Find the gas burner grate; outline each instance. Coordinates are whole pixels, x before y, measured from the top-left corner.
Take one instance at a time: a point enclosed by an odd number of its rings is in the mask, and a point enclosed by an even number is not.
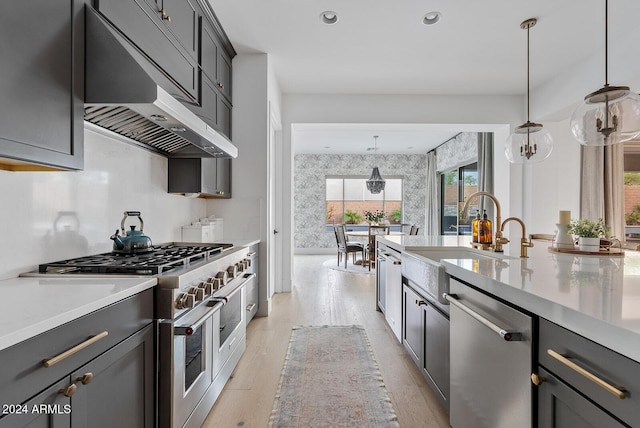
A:
[[[39,273],[98,274],[121,274],[144,275],[156,275],[204,261],[217,255],[224,249],[232,247],[232,244],[190,245],[172,243],[152,247],[152,251],[142,254],[127,255],[114,253],[108,253],[76,258],[39,265]]]

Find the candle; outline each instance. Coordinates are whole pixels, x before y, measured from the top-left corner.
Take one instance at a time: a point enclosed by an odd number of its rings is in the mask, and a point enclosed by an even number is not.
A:
[[[571,211],[567,210],[562,210],[560,211],[559,212],[559,224],[562,224],[567,225],[570,223],[571,215]]]

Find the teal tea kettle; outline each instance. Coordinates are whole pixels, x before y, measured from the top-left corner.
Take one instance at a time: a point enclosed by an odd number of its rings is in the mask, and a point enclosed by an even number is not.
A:
[[[114,242],[113,247],[113,253],[126,254],[136,254],[149,252],[153,250],[151,239],[143,233],[143,228],[144,224],[139,211],[125,211],[121,224],[122,236],[117,228],[115,234],[110,237]],[[140,230],[135,230],[136,226],[131,224],[130,229],[125,233],[125,220],[130,216],[137,216],[140,222]]]

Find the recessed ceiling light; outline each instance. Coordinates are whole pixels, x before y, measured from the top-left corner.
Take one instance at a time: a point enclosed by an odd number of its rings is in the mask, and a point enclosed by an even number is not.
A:
[[[437,23],[440,19],[442,15],[441,13],[436,11],[432,11],[425,14],[422,19],[422,23],[426,25],[432,25]]]
[[[325,11],[320,14],[320,18],[321,22],[325,24],[330,25],[337,23],[338,19],[338,16],[336,12],[332,11]]]

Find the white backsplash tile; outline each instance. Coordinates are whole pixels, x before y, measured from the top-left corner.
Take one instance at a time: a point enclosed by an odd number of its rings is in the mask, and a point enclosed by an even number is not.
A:
[[[205,200],[167,194],[167,158],[85,129],[85,170],[76,172],[10,172],[0,170],[0,191],[3,199],[0,211],[0,222],[3,226],[3,244],[0,248],[0,279],[14,277],[23,272],[35,269],[39,263],[110,251],[113,243],[109,238],[119,226],[125,210],[141,211],[145,232],[155,244],[180,240],[182,225],[207,215]],[[126,224],[138,224],[137,218],[129,218]]]

